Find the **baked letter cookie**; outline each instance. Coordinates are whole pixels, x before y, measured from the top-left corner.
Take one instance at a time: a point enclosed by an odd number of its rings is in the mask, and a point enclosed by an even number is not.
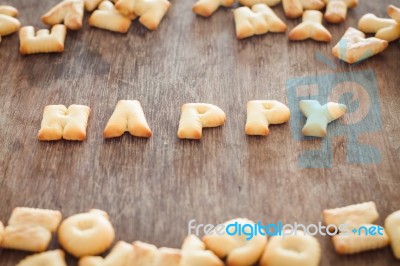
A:
[[[347,14],[348,8],[353,8],[357,6],[358,4],[358,0],[324,0],[328,3],[327,4],[325,15],[324,17],[328,22],[333,23],[341,23],[345,21]]]
[[[58,237],[60,245],[69,253],[76,257],[90,256],[100,254],[109,248],[113,241],[115,236],[114,229],[108,218],[108,216],[105,212],[97,210],[91,210],[91,211],[70,216],[62,222],[58,231]]]
[[[227,7],[231,7],[236,1],[237,0],[199,0],[193,5],[192,10],[195,14],[205,17],[209,17],[210,16],[221,6]]]
[[[196,235],[190,235],[186,237],[182,246],[182,257],[181,266],[224,266],[224,263],[212,252],[206,249],[205,245]]]
[[[95,257],[87,256],[80,259],[78,266],[131,266],[130,261],[133,254],[133,247],[131,244],[121,241],[119,241],[114,247],[111,251],[104,259],[100,257]]]
[[[247,119],[245,129],[246,135],[258,135],[265,136],[269,134],[269,124],[280,124],[285,123],[289,120],[290,116],[290,112],[289,108],[285,105],[277,101],[273,100],[254,100],[247,103]]]
[[[180,266],[180,264],[182,257],[181,251],[177,249],[163,248],[157,249],[157,247],[151,244],[144,243],[136,240],[133,244],[133,253],[132,258],[129,265],[158,266]]]
[[[106,0],[84,0],[85,9],[90,12],[97,8],[100,4],[101,3]],[[113,3],[114,1],[114,3],[118,1],[119,0],[112,0]]]
[[[152,133],[148,125],[144,114],[141,106],[139,101],[133,100],[120,100],[117,105],[114,112],[108,122],[103,134],[105,138],[109,138],[118,137],[124,134],[125,131],[129,131],[131,135],[139,137],[151,137]]]
[[[15,32],[20,28],[21,24],[19,20],[15,18],[18,14],[18,10],[11,6],[8,6],[0,5],[0,43],[1,41],[1,37],[4,36],[9,35]]]
[[[243,39],[255,35],[259,35],[267,33],[268,31],[275,32],[285,32],[287,27],[285,23],[275,14],[271,8],[264,4],[255,4],[251,9],[246,6],[238,8],[234,10],[234,16],[236,28],[236,35],[238,39]]]
[[[66,29],[65,25],[59,24],[53,26],[50,33],[48,29],[44,29],[38,30],[35,37],[35,32],[34,27],[30,26],[26,26],[21,28],[19,32],[20,44],[20,53],[23,54],[46,53],[57,52],[64,52],[64,42],[66,35]]]
[[[226,262],[228,266],[249,266],[255,264],[261,257],[267,243],[267,237],[257,234],[248,240],[246,235],[240,234],[229,235],[229,226],[236,225],[241,225],[243,229],[246,224],[254,225],[255,223],[247,219],[234,219],[224,223],[226,229],[223,235],[211,231],[209,235],[204,236],[203,240],[206,245],[207,249],[211,250],[214,254],[221,258],[226,258]]]
[[[331,42],[332,37],[329,31],[322,25],[322,21],[323,15],[320,11],[312,10],[308,10],[303,13],[302,21],[304,21],[289,32],[289,40],[295,41],[299,41],[311,38],[316,41],[325,42]]]
[[[399,23],[400,23],[400,8],[397,7],[393,5],[389,5],[387,9],[388,14],[391,18],[395,20]]]
[[[131,19],[119,13],[114,6],[110,1],[105,1],[100,4],[99,9],[93,12],[89,19],[89,25],[95,27],[112,31],[116,32],[125,33],[127,32],[131,24]]]
[[[47,266],[45,265],[52,266],[67,266],[66,262],[65,261],[65,255],[63,251],[61,250],[55,250],[51,251],[43,252],[41,253],[32,255],[27,257],[19,262],[16,266]]]
[[[357,29],[349,27],[342,38],[338,43],[332,50],[333,55],[339,59],[348,63],[351,64],[361,61],[379,53],[386,49],[388,46],[388,42],[374,37],[369,38],[365,38],[365,34]]]
[[[393,19],[381,18],[376,17],[374,14],[365,14],[359,21],[358,25],[358,29],[366,33],[376,33],[375,37],[389,42],[394,41],[400,38],[400,24]]]
[[[400,259],[400,211],[396,211],[388,216],[385,220],[385,229],[388,234],[389,235],[391,244],[392,250],[394,254],[397,259]]]
[[[86,130],[88,118],[90,113],[90,109],[88,106],[78,105],[72,105],[67,108],[63,105],[49,105],[45,107],[43,115],[43,119],[41,124],[41,128],[38,134],[38,139],[44,141],[59,140],[61,139],[82,141],[86,139]]]
[[[124,15],[129,16],[133,14],[140,17],[139,22],[143,25],[150,30],[156,30],[161,21],[171,5],[169,1],[165,0],[118,0],[115,6],[118,11]]]
[[[261,259],[260,266],[280,266],[285,265],[308,266],[318,266],[321,258],[321,248],[318,240],[314,237],[307,235],[302,231],[298,230],[295,235],[281,236],[273,236],[270,240]]]
[[[324,221],[326,225],[332,224],[338,226],[341,224],[367,224],[374,223],[379,217],[376,207],[375,203],[371,201],[372,202],[368,202],[357,204],[351,205],[344,207],[332,209],[328,209],[324,210],[322,214]]]
[[[256,4],[263,4],[267,5],[271,7],[275,6],[281,2],[281,0],[240,0],[240,3],[241,5],[251,7]]]
[[[178,137],[182,139],[201,139],[202,135],[202,131],[203,127],[217,127],[222,125],[225,123],[226,117],[225,113],[220,108],[216,106],[211,104],[201,103],[187,103],[182,106],[181,110],[182,112],[179,124]]]
[[[287,17],[292,19],[300,17],[302,15],[304,10],[321,10],[325,5],[324,1],[320,0],[282,0],[284,10],[285,14]]]
[[[41,226],[31,225],[8,225],[4,231],[3,240],[1,244],[2,247],[8,249],[13,249],[34,252],[41,252],[46,250],[51,240],[51,233],[45,228]]]
[[[314,100],[302,100],[299,104],[300,108],[303,113],[307,118],[306,123],[302,130],[303,136],[321,137],[325,137],[327,133],[327,125],[333,121],[343,116],[347,111],[347,107],[343,104],[329,102],[325,105],[321,106],[319,102]]]
[[[54,210],[41,209],[21,207],[15,207],[8,222],[8,225],[34,225],[43,227],[52,233],[56,231],[61,221],[62,217],[61,212]]]
[[[67,28],[73,30],[77,30],[82,27],[82,23],[84,12],[84,4],[83,0],[65,0],[58,4],[41,17],[42,22],[49,25],[54,25],[64,23]]]

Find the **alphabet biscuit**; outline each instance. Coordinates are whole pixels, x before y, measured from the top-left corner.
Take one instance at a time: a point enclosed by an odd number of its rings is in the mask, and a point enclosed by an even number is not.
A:
[[[41,226],[31,225],[8,225],[4,231],[3,240],[1,244],[2,247],[8,249],[13,249],[34,252],[41,252],[46,250],[51,240],[51,233],[45,228]]]
[[[0,14],[1,14],[13,17],[17,17],[18,15],[18,10],[15,8],[11,6],[4,5],[0,5]]]
[[[387,9],[388,14],[391,18],[395,20],[399,23],[400,23],[400,8],[397,7],[393,5],[389,5]]]
[[[371,201],[372,202],[368,202],[357,204],[351,205],[344,207],[332,209],[328,209],[324,210],[322,214],[324,221],[326,225],[332,224],[338,226],[341,224],[357,225],[358,224],[370,224],[375,222],[379,217],[376,207],[375,203]]]
[[[263,4],[267,5],[271,7],[278,5],[281,1],[282,0],[240,0],[240,3],[241,5],[251,7],[256,4]]]
[[[35,29],[31,26],[26,26],[21,28],[19,32],[20,44],[20,53],[23,54],[46,53],[57,52],[64,52],[64,42],[66,35],[66,29],[65,25],[58,24],[53,26],[50,34],[48,29],[44,29],[38,30],[35,36]]]
[[[8,225],[32,225],[39,226],[43,227],[52,233],[56,231],[60,223],[62,218],[62,214],[58,211],[52,210],[31,208],[21,207],[14,208],[14,209],[8,222]]]
[[[400,259],[400,211],[396,211],[388,216],[385,220],[385,230],[389,236],[393,253],[397,259]]]
[[[112,31],[116,32],[125,33],[127,32],[131,24],[131,19],[119,13],[114,6],[110,1],[104,1],[99,5],[99,9],[93,12],[89,19],[89,25],[95,27]]]
[[[131,135],[139,137],[151,137],[152,133],[148,125],[144,114],[141,106],[139,101],[134,100],[120,100],[117,105],[114,112],[110,118],[104,131],[104,137],[107,138],[120,137],[125,131],[129,131]]]
[[[370,38],[366,38],[364,33],[356,29],[349,27],[342,38],[334,48],[333,46],[332,52],[334,56],[341,60],[351,64],[361,61],[379,53],[380,53],[388,47],[388,43],[387,41],[372,37]]]
[[[182,139],[201,139],[202,135],[202,131],[203,127],[217,127],[222,125],[225,123],[226,117],[225,113],[220,108],[216,106],[211,104],[201,103],[187,103],[182,106],[181,110],[182,112],[179,124],[178,137]]]
[[[284,10],[285,14],[287,17],[292,19],[300,17],[302,15],[304,10],[321,10],[325,5],[324,1],[320,0],[282,0]]]
[[[323,15],[320,11],[312,10],[308,10],[303,13],[302,23],[295,27],[289,34],[289,40],[295,41],[299,41],[311,38],[316,41],[325,42],[330,42],[332,38],[330,33],[322,24],[322,19]]]
[[[327,3],[326,11],[324,17],[328,22],[333,23],[341,23],[345,21],[347,14],[348,8],[353,8],[357,6],[358,4],[358,0],[325,0]]]
[[[127,266],[131,265],[130,261],[133,254],[133,247],[131,244],[121,241],[119,241],[114,247],[111,251],[104,259],[100,257],[94,257],[88,256],[84,257],[79,260],[79,266]]]
[[[43,119],[41,124],[41,128],[38,134],[38,139],[44,141],[59,140],[61,139],[82,141],[86,139],[86,130],[88,118],[90,113],[90,109],[88,106],[78,105],[72,105],[67,108],[63,105],[49,105],[45,107],[43,114]]]
[[[237,0],[199,0],[193,5],[192,10],[195,14],[205,17],[209,17],[210,16],[221,6],[227,7],[231,7],[236,1]]]
[[[63,251],[61,250],[53,250],[51,251],[44,252],[37,254],[31,255],[20,261],[16,266],[47,266],[45,265],[52,266],[67,266],[66,262],[65,261],[65,255]]]
[[[261,101],[263,100],[255,100],[247,102],[247,119],[246,124],[245,131],[247,135],[258,135],[265,136],[269,134],[269,124],[280,124],[285,123],[289,120],[290,116],[290,112],[289,108],[285,105],[277,101],[272,100]]]
[[[19,20],[15,18],[18,14],[18,11],[14,8],[10,6],[0,6],[0,43],[1,41],[1,37],[4,36],[9,35],[15,32],[20,28],[21,24]]]
[[[180,266],[223,266],[224,264],[215,254],[208,250],[207,251],[205,245],[196,235],[190,235],[186,237],[182,246],[182,260]]]
[[[240,7],[234,10],[234,16],[236,28],[236,35],[238,39],[243,39],[255,35],[259,35],[267,33],[268,31],[275,32],[285,32],[287,27],[285,23],[275,14],[271,8],[264,4],[256,4],[251,8],[244,6],[245,7]]]
[[[65,0],[55,6],[44,15],[41,18],[42,22],[49,25],[54,25],[64,23],[67,28],[73,30],[77,30],[82,27],[82,23],[84,12],[84,4],[83,0]]]
[[[394,41],[400,38],[400,24],[393,19],[378,18],[373,14],[365,14],[359,21],[358,25],[358,29],[366,33],[376,33],[375,37],[389,42]]]

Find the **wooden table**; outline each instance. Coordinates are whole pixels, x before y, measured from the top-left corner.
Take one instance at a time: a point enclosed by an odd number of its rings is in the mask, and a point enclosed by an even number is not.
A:
[[[86,14],[82,31],[68,32],[63,54],[18,55],[18,34],[3,38],[0,48],[0,125],[0,220],[7,222],[13,207],[26,206],[61,210],[64,217],[93,208],[107,210],[116,229],[117,239],[128,241],[141,240],[161,246],[178,247],[187,233],[188,223],[193,218],[199,223],[221,223],[231,218],[242,217],[273,223],[319,223],[322,209],[348,205],[372,200],[376,202],[380,215],[378,223],[382,225],[386,216],[400,207],[400,74],[400,42],[393,42],[385,52],[356,66],[339,63],[329,52],[349,26],[356,26],[359,18],[368,11],[386,17],[386,6],[396,1],[364,1],[355,9],[349,11],[347,22],[340,25],[326,25],[334,37],[330,45],[312,42],[287,42],[287,34],[269,34],[240,41],[236,40],[233,16],[230,9],[221,9],[209,19],[197,18],[191,11],[192,1],[172,1],[172,7],[156,32],[149,32],[137,22],[133,23],[127,35],[89,28]],[[299,132],[292,123],[272,127],[269,137],[249,137],[244,134],[247,101],[255,99],[275,99],[287,104],[290,97],[297,99],[287,88],[294,79],[306,80],[316,76],[345,74],[349,82],[342,86],[350,91],[357,80],[357,72],[370,71],[376,75],[376,86],[373,74],[363,75],[375,90],[379,108],[372,112],[382,120],[365,129],[357,140],[375,147],[379,157],[369,164],[356,163],[362,154],[349,155],[350,163],[346,158],[349,143],[346,136],[329,137],[332,141],[332,149],[323,151],[324,156],[332,155],[332,167],[306,168],[300,157],[308,150],[321,148],[321,140],[298,141],[295,137]],[[92,109],[88,127],[88,139],[84,142],[39,142],[36,137],[42,117],[43,107],[49,104],[86,104]],[[129,135],[110,140],[103,140],[102,131],[119,99],[136,99],[140,101],[154,134],[150,140],[134,138]],[[176,136],[181,105],[188,102],[204,102],[216,104],[226,112],[228,117],[225,127],[205,130],[202,141],[179,140]],[[340,256],[335,253],[330,238],[319,236],[322,247],[322,265],[399,265],[389,248],[350,256]],[[58,1],[11,0],[7,3],[19,8],[21,24],[42,27],[39,17]],[[1,266],[14,265],[29,253],[4,250],[0,252]],[[290,21],[284,18],[282,7],[273,8],[291,30],[300,20]],[[351,118],[347,116],[329,126],[328,130],[334,130]],[[353,100],[360,109],[366,102],[356,100],[361,96],[356,93]],[[311,94],[315,87],[309,86],[301,89]],[[298,110],[292,108],[292,119],[299,115]],[[76,265],[76,260],[69,258],[69,265]],[[307,158],[305,163],[313,163],[313,159]],[[50,248],[57,247],[56,239]]]

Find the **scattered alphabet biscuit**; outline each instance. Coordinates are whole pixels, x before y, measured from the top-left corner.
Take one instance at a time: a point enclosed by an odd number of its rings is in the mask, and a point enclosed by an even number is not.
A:
[[[18,14],[18,10],[11,6],[0,5],[0,43],[2,39],[2,36],[6,36],[11,34],[15,32],[20,28],[21,24],[19,20],[15,18]]]
[[[64,50],[64,43],[67,31],[66,26],[61,24],[56,24],[52,28],[50,33],[48,29],[42,29],[37,31],[36,36],[34,27],[30,26],[26,26],[21,28],[19,32],[20,44],[20,53],[25,55],[28,54],[42,53],[63,52]]]
[[[385,220],[385,230],[389,236],[393,253],[397,259],[400,259],[400,210],[389,215]]]
[[[129,266],[131,261],[134,250],[132,245],[123,241],[118,241],[115,245],[109,254],[104,258],[97,256],[87,256],[80,258],[78,266]]]
[[[314,100],[302,100],[299,104],[301,110],[307,119],[306,123],[303,128],[302,132],[304,136],[321,137],[325,137],[327,133],[327,125],[333,121],[343,116],[347,111],[347,107],[343,104],[334,103],[330,102],[322,106],[318,101]]]
[[[322,0],[282,0],[284,10],[286,17],[290,18],[292,19],[297,18],[303,15],[304,10],[320,10],[325,7],[325,2]]]
[[[267,5],[271,7],[278,5],[280,2],[281,4],[281,0],[241,0],[239,1],[241,5],[251,7],[254,5],[259,4],[263,4]]]
[[[218,107],[214,105],[205,103],[187,103],[182,106],[181,111],[181,117],[179,122],[178,137],[182,139],[201,139],[202,135],[202,131],[203,127],[216,127],[224,125],[226,118],[225,113]]]
[[[345,21],[347,15],[348,9],[349,8],[355,8],[358,4],[358,0],[325,0],[327,3],[326,9],[324,17],[328,22],[333,23],[341,23]]]
[[[68,29],[73,30],[78,30],[82,27],[82,23],[84,12],[84,4],[83,0],[64,0],[55,6],[44,15],[41,18],[42,22],[49,25],[54,25],[63,23]]]
[[[296,41],[300,41],[305,40],[310,38],[316,41],[325,42],[330,42],[332,38],[330,33],[322,24],[323,15],[320,11],[314,10],[308,10],[303,13],[302,23],[300,24],[290,31],[289,36],[289,40]]]
[[[285,23],[277,16],[271,8],[264,4],[255,4],[251,9],[246,6],[240,7],[234,10],[234,17],[236,28],[236,35],[238,39],[241,39],[253,36],[254,35],[259,35],[264,34],[268,32],[285,32],[287,27]]]
[[[57,229],[62,219],[62,215],[60,211],[56,210],[41,209],[33,208],[21,207],[17,207],[13,209],[13,210],[7,225],[32,225],[39,226],[43,227],[52,233],[56,232]]]
[[[4,231],[3,240],[1,244],[2,248],[20,250],[34,252],[41,252],[46,250],[51,240],[52,235],[47,229],[41,226],[33,225],[10,225],[6,226]]]
[[[400,24],[393,19],[385,18],[379,18],[373,14],[370,13],[365,15],[359,20],[358,25],[359,30],[365,33],[374,33],[375,37],[389,42],[394,41],[400,38]]]
[[[61,139],[82,141],[86,139],[86,130],[88,118],[90,113],[90,109],[88,106],[78,105],[72,105],[67,108],[63,105],[49,105],[45,107],[43,114],[43,119],[41,125],[41,129],[39,130],[38,137],[39,140],[44,141],[60,140]]]
[[[258,135],[265,136],[269,134],[269,124],[280,124],[285,123],[289,121],[290,115],[290,111],[288,107],[282,103],[272,100],[255,100],[247,102],[247,119],[245,129],[245,133],[248,135]]]
[[[399,23],[400,23],[400,8],[397,7],[393,5],[389,5],[387,9],[387,12],[390,17],[395,20]]]
[[[150,127],[149,127],[142,109],[140,102],[133,100],[120,100],[117,105],[114,112],[110,118],[107,124],[103,134],[105,138],[109,138],[118,137],[124,134],[128,130],[131,135],[139,137],[151,137],[152,133]]]
[[[369,38],[365,38],[365,34],[357,29],[351,27],[347,29],[344,35],[335,47],[333,47],[332,52],[335,57],[350,64],[356,63],[371,57],[375,55],[380,53],[388,47],[388,42],[374,37]]]
[[[368,202],[357,204],[347,206],[338,208],[324,210],[322,214],[324,221],[326,225],[332,224],[337,226],[337,227],[341,224],[368,224],[373,223],[379,218],[379,214],[376,207],[376,203],[372,202]]]
[[[235,0],[199,0],[193,5],[192,10],[195,14],[205,17],[208,17],[212,15],[220,6],[229,7],[233,6],[233,4],[237,1]]]
[[[61,250],[53,250],[51,251],[44,252],[37,254],[31,255],[25,258],[19,262],[16,266],[46,266],[44,265],[53,266],[67,266],[66,262],[65,261],[65,253]]]
[[[17,17],[19,13],[17,9],[11,6],[5,5],[0,5],[0,14],[1,14],[13,17]]]
[[[95,27],[116,32],[125,33],[128,31],[131,24],[131,19],[123,15],[117,11],[113,4],[109,1],[104,1],[99,5],[98,9],[93,12],[89,19],[89,25]]]
[[[224,266],[224,263],[212,252],[206,249],[205,245],[197,236],[193,235],[188,235],[185,239],[182,246],[182,260],[180,266]]]

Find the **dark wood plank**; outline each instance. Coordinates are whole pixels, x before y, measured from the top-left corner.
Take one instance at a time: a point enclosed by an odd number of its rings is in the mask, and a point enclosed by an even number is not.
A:
[[[86,15],[84,28],[77,32],[68,32],[65,53],[58,55],[19,56],[17,34],[4,38],[0,46],[0,126],[0,220],[7,221],[13,207],[24,206],[58,209],[66,216],[93,208],[101,208],[109,213],[117,232],[117,238],[127,241],[142,240],[161,246],[179,247],[187,231],[187,223],[194,218],[200,223],[219,223],[231,218],[244,217],[267,222],[304,223],[318,223],[322,209],[372,200],[376,202],[381,216],[379,223],[390,213],[400,208],[400,173],[400,109],[399,42],[395,42],[383,53],[359,65],[351,67],[334,59],[330,52],[348,26],[354,26],[364,13],[371,12],[384,17],[386,6],[394,1],[365,1],[358,8],[349,12],[348,19],[343,25],[327,25],[333,36],[332,44],[318,44],[311,41],[290,44],[284,34],[270,34],[241,41],[236,40],[232,12],[228,9],[221,9],[209,19],[198,18],[191,11],[192,1],[172,1],[172,7],[157,32],[149,32],[135,21],[127,36],[88,27]],[[263,138],[247,137],[244,133],[246,102],[253,99],[274,99],[288,103],[287,80],[347,72],[353,82],[355,72],[371,69],[376,74],[380,112],[374,112],[383,122],[376,132],[368,131],[360,135],[360,142],[372,144],[380,153],[380,162],[371,164],[351,164],[346,161],[348,143],[345,137],[336,137],[332,143],[333,164],[331,168],[305,169],[299,166],[299,157],[304,151],[320,148],[320,140],[298,141],[293,138],[290,124],[272,127],[270,136]],[[88,104],[92,109],[88,130],[88,141],[81,143],[66,142],[42,143],[36,139],[44,106],[50,104],[74,104]],[[126,135],[119,139],[102,140],[102,131],[119,99],[139,99],[155,136],[148,140],[136,139]],[[209,102],[219,106],[229,115],[225,127],[206,130],[202,141],[179,141],[176,136],[181,105],[187,102]],[[389,248],[352,256],[336,256],[329,238],[318,237],[323,249],[322,265],[398,265]],[[22,24],[43,27],[38,18],[57,1],[9,1],[20,10]],[[27,253],[4,250],[0,252],[0,265],[13,266]],[[317,51],[338,65],[335,69],[315,59]],[[289,29],[297,25],[298,21],[288,21]],[[282,7],[273,8],[283,18]],[[69,265],[76,265],[76,261],[69,257]]]

